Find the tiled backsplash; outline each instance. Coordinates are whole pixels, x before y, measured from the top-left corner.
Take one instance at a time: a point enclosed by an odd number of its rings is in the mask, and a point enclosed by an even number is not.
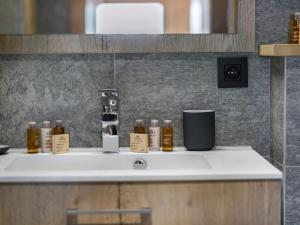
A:
[[[265,61],[249,54],[249,88],[235,89],[217,89],[217,55],[185,54],[141,54],[139,55],[86,55],[55,55],[47,56],[43,55],[27,56],[2,56],[0,62],[1,77],[0,98],[0,127],[2,131],[0,137],[1,142],[18,147],[25,147],[25,136],[26,122],[30,120],[48,120],[63,119],[72,136],[71,145],[75,147],[82,146],[101,146],[100,123],[100,97],[99,90],[103,88],[112,88],[116,87],[119,91],[121,100],[120,110],[121,146],[128,146],[129,134],[136,118],[143,118],[149,121],[151,118],[170,119],[174,120],[175,134],[175,145],[183,146],[182,131],[182,110],[187,109],[216,109],[216,140],[218,145],[251,145],[264,155],[268,155],[269,143],[269,82],[268,67],[264,66]]]
[[[268,76],[268,71],[264,70],[263,62],[259,62],[255,56],[249,56],[250,73],[249,82],[249,88],[235,89],[217,89],[217,55],[199,55],[195,54],[179,55],[158,55],[117,55],[115,61],[117,88],[119,89],[122,100],[121,107],[121,134],[126,137],[136,118],[145,118],[149,120],[152,118],[165,119],[173,119],[175,126],[175,140],[176,145],[183,145],[182,134],[182,111],[185,109],[216,109],[216,140],[218,145],[252,145],[263,154],[267,154],[269,134],[268,132],[269,120],[268,116],[269,104],[268,89],[269,91]],[[122,138],[121,145],[128,145],[128,138]],[[263,134],[257,135],[256,130],[266,130]],[[262,73],[257,73],[258,68]],[[255,81],[260,79],[260,83]]]

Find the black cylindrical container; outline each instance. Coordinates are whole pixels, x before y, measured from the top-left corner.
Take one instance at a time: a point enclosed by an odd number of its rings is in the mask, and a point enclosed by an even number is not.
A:
[[[184,145],[188,150],[193,151],[200,151],[211,150],[215,145],[215,110],[185,110],[183,113],[183,127],[184,141]]]

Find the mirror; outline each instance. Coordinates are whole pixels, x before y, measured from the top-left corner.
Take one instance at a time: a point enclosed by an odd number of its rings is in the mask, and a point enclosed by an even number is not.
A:
[[[238,16],[238,0],[148,0],[8,0],[0,0],[0,34],[190,34],[229,33],[237,33]]]

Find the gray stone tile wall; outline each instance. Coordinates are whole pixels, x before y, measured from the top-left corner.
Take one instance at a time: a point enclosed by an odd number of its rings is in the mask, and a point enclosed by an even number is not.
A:
[[[287,167],[286,170],[286,191],[285,204],[286,208],[285,213],[285,225],[299,225],[300,217],[300,191],[299,193],[300,187],[300,167]]]
[[[0,56],[0,143],[9,145],[15,147],[25,147],[26,143],[25,134],[28,120],[38,120],[36,121],[63,119],[67,128],[71,135],[71,144],[73,147],[84,146],[88,147],[99,146],[101,142],[100,127],[100,99],[99,90],[102,88],[109,88],[114,82],[112,59],[112,55],[57,55],[45,56],[31,55],[21,56],[10,55],[6,56]]]
[[[183,146],[182,131],[182,111],[186,109],[212,109],[216,110],[216,139],[217,145],[251,145],[263,155],[268,155],[269,143],[269,80],[268,71],[255,56],[249,55],[249,88],[231,89],[218,89],[217,84],[217,57],[222,55],[182,54],[177,55],[167,54],[159,55],[155,54],[143,55],[117,55],[116,60],[116,80],[122,101],[121,106],[121,144],[128,147],[128,135],[134,123],[135,119],[143,118],[148,121],[152,118],[165,119],[171,119],[174,121],[175,133],[175,145]],[[258,133],[258,130],[263,131]]]
[[[298,225],[300,220],[300,152],[300,57],[287,57],[286,60],[286,104],[286,136],[285,159],[285,198],[286,202],[285,206],[285,225]]]
[[[263,155],[268,155],[269,145],[269,97],[268,93],[269,85],[268,71],[256,56],[249,55],[249,88],[235,89],[217,89],[217,55],[185,54],[141,54],[139,55],[116,55],[116,59],[113,63],[113,55],[94,55],[10,56],[1,56],[0,65],[0,107],[0,130],[5,130],[0,137],[1,142],[17,147],[24,147],[26,124],[29,120],[64,119],[71,133],[71,143],[73,147],[86,146],[101,146],[100,131],[100,116],[99,89],[104,88],[113,88],[115,83],[120,92],[121,104],[120,114],[121,132],[121,146],[128,146],[128,137],[136,118],[145,118],[148,122],[151,118],[170,119],[174,121],[176,146],[182,146],[182,110],[187,109],[214,109],[218,112],[216,117],[217,125],[216,141],[218,145],[251,145]],[[258,134],[257,130],[264,131]],[[115,77],[113,72],[115,66]]]
[[[285,75],[285,58],[281,57],[276,57],[271,59],[271,99],[271,108],[270,112],[271,112],[270,116],[271,122],[270,124],[271,128],[271,138],[270,153],[272,162],[276,165],[283,166],[284,136],[284,107],[285,107],[284,103],[285,87],[284,88],[285,82],[284,83]]]
[[[286,65],[286,162],[286,166],[300,166],[300,57],[288,57]]]
[[[282,160],[284,176],[283,185],[285,205],[284,206],[284,215],[285,225],[298,225],[300,220],[300,199],[299,195],[300,161],[300,80],[300,57],[281,57],[271,59],[271,142],[271,158],[278,164],[278,160]]]

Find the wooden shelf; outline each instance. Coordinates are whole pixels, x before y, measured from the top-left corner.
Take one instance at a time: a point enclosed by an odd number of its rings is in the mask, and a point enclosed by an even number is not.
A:
[[[266,45],[260,45],[260,56],[268,56],[272,57],[279,56],[300,56],[300,44],[270,44]]]

